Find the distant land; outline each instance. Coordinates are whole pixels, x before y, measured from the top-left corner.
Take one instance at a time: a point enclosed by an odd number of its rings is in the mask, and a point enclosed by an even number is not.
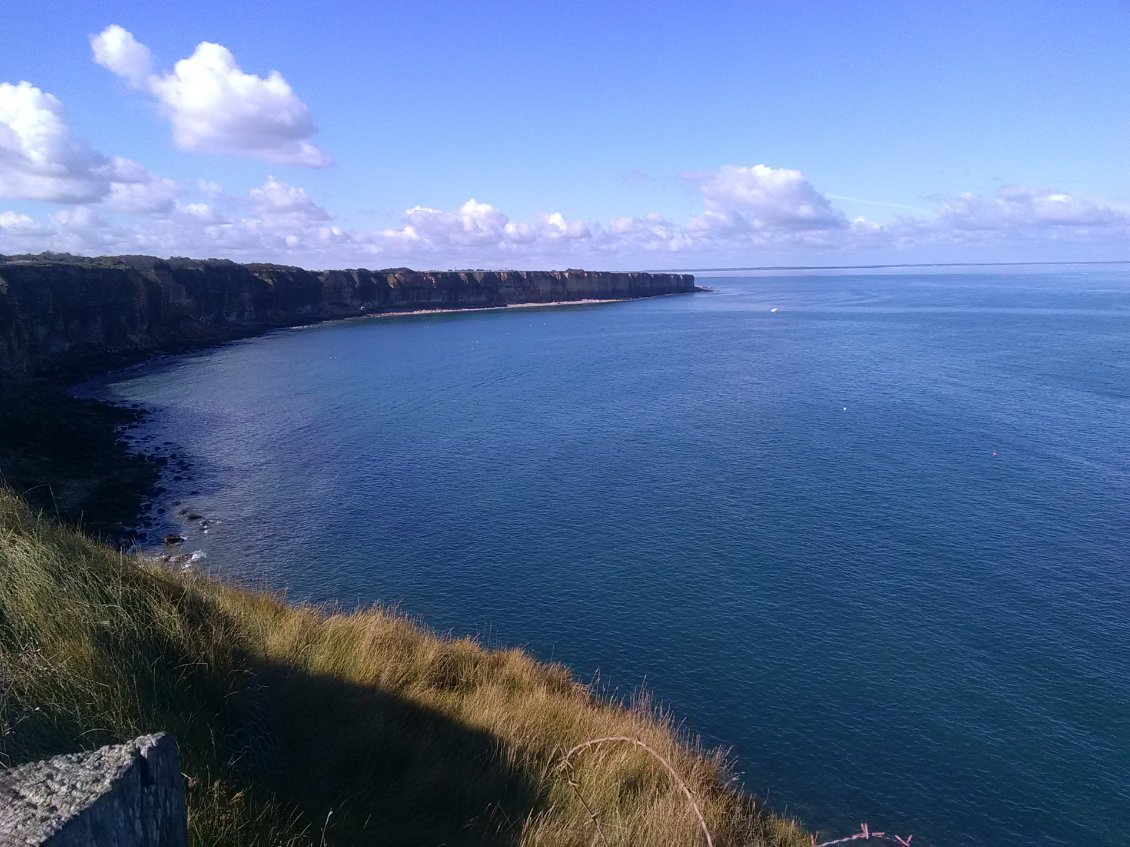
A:
[[[63,254],[0,256],[0,383],[92,367],[96,370],[161,354],[204,346],[283,327],[334,319],[423,310],[447,310],[630,299],[696,291],[693,277],[687,274],[569,270],[553,271],[416,271],[406,268],[315,271],[274,264],[127,255],[90,258]]]
[[[1049,261],[976,262],[897,263],[885,264],[833,265],[785,265],[761,266],[705,267],[666,269],[665,273],[696,273],[746,271],[842,270],[900,269],[917,268],[975,267],[1060,266],[1082,266],[1130,264],[1130,258],[1121,260]],[[645,272],[653,273],[661,271],[650,270]]]

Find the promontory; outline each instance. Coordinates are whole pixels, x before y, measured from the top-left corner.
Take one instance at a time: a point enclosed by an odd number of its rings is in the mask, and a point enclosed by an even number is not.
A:
[[[694,277],[686,274],[593,272],[573,269],[561,271],[458,271],[420,272],[402,268],[379,270],[360,269],[315,271],[272,264],[241,264],[227,260],[161,259],[145,256],[87,258],[58,254],[0,257],[0,382],[79,369],[93,369],[119,362],[255,334],[272,328],[386,312],[438,309],[490,308],[519,304],[628,299],[695,291]]]

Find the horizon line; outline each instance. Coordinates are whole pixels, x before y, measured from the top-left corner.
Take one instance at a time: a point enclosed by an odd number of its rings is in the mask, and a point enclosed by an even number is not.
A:
[[[1042,261],[976,262],[941,262],[840,265],[790,265],[676,268],[663,270],[655,269],[646,269],[644,273],[691,273],[733,271],[821,270],[883,269],[891,268],[984,267],[1035,266],[1060,265],[1083,265],[1130,264],[1130,259],[1115,260]]]

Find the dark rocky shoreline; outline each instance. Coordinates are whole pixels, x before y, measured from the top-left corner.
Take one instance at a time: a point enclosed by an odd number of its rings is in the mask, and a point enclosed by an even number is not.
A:
[[[136,537],[136,526],[146,501],[157,495],[161,468],[167,459],[144,452],[134,452],[121,436],[122,429],[143,422],[146,411],[103,401],[70,396],[57,382],[34,382],[18,390],[10,389],[0,393],[0,477],[8,486],[45,513],[82,528],[86,533],[128,547]]]

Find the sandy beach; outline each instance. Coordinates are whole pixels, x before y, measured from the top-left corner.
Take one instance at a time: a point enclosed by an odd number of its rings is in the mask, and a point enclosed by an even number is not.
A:
[[[517,303],[498,306],[420,309],[399,311],[384,311],[365,314],[360,317],[373,318],[385,318],[469,312],[498,311],[505,310],[584,305],[590,305],[625,302],[633,298],[590,299],[577,300]]]

